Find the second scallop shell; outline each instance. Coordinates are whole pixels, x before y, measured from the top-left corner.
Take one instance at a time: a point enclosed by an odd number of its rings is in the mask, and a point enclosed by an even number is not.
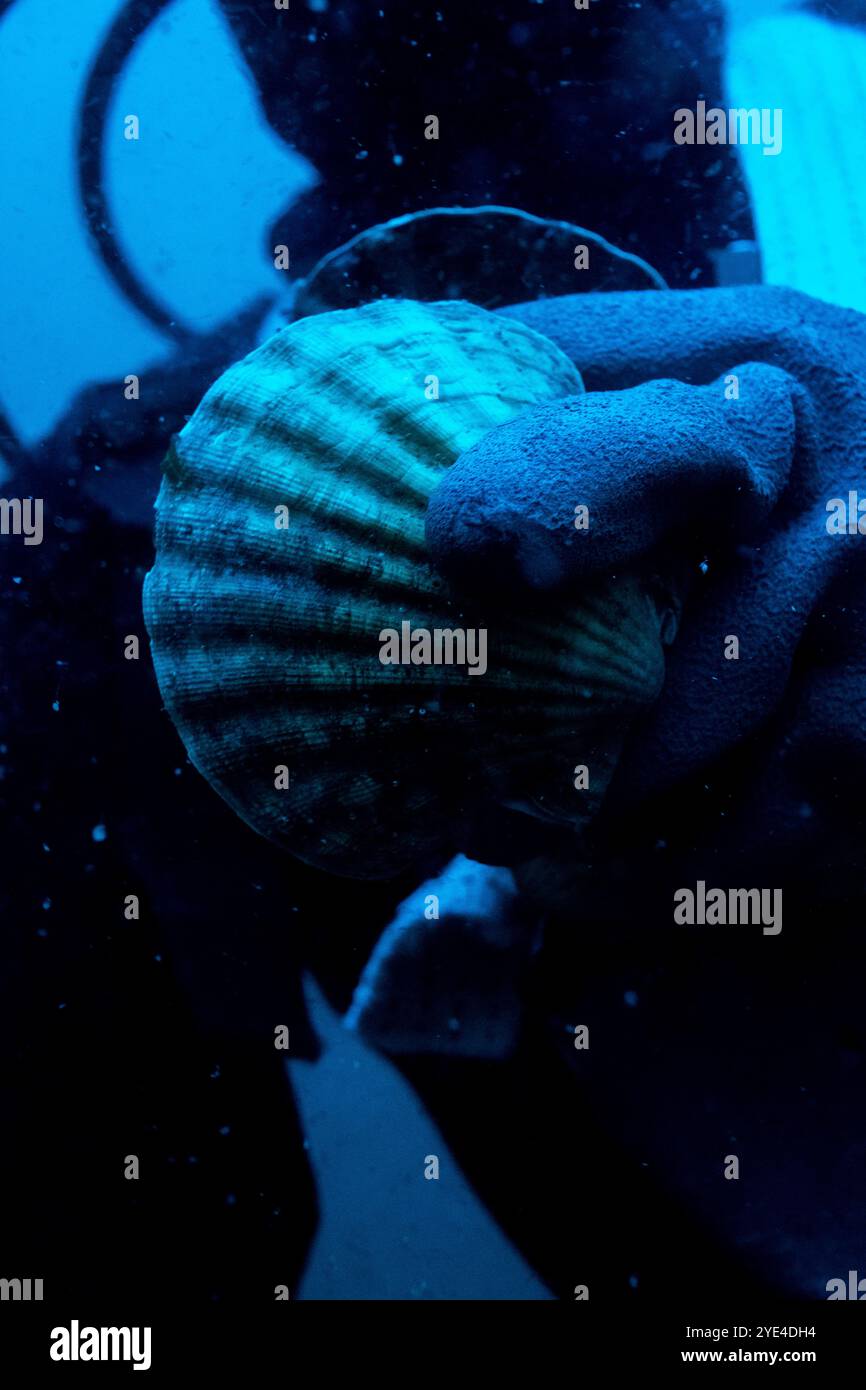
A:
[[[172,444],[157,505],[156,562],[145,584],[145,614],[162,695],[195,765],[250,826],[308,862],[356,877],[386,877],[412,865],[427,866],[460,847],[461,824],[501,804],[560,822],[579,822],[607,782],[623,730],[637,706],[656,697],[664,673],[658,614],[639,577],[626,575],[565,600],[543,596],[482,613],[448,587],[428,563],[423,530],[427,501],[441,472],[486,432],[535,404],[582,391],[579,373],[553,343],[521,324],[461,301],[429,304],[387,299],[358,308],[312,316],[286,327],[219,378]],[[410,631],[487,631],[486,672],[471,674],[468,664],[382,664],[382,633]],[[593,763],[599,774],[590,795],[573,788],[574,765]]]

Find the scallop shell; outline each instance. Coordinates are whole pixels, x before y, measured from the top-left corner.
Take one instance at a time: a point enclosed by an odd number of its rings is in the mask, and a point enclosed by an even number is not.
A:
[[[508,206],[490,205],[475,208],[447,207],[420,210],[368,228],[324,256],[296,287],[292,308],[293,318],[351,307],[389,296],[429,302],[462,298],[491,309],[515,302],[575,293],[667,288],[664,279],[651,265],[635,254],[621,250],[596,233],[566,221],[546,219]],[[577,272],[574,266],[576,245],[588,247],[589,265]]]
[[[169,451],[157,505],[156,562],[145,583],[144,608],[160,689],[193,763],[250,826],[311,864],[356,877],[387,877],[409,866],[429,867],[460,846],[464,826],[498,805],[517,806],[560,821],[580,821],[591,797],[573,788],[573,767],[583,761],[598,770],[596,797],[612,769],[619,739],[634,708],[657,694],[663,674],[658,612],[637,577],[627,575],[568,601],[534,598],[521,610],[486,599],[483,613],[451,590],[429,565],[423,532],[427,501],[440,473],[487,431],[532,405],[582,391],[579,374],[554,344],[528,327],[461,301],[433,304],[388,300],[304,319],[285,328],[224,374],[212,387]],[[470,675],[466,665],[382,665],[379,633],[406,621],[416,629],[487,629],[487,674]]]

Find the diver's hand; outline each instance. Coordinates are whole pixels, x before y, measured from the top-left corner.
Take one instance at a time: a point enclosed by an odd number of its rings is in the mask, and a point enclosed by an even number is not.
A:
[[[866,507],[866,317],[784,289],[752,286],[719,290],[569,296],[503,310],[553,339],[581,369],[588,393],[535,408],[484,437],[446,473],[430,501],[427,531],[433,563],[466,583],[502,580],[546,589],[658,555],[697,554],[694,589],[670,660],[666,688],[653,726],[642,739],[640,781],[646,789],[671,782],[735,743],[775,708],[787,686],[794,654],[810,618],[836,578],[864,587],[866,536],[829,533],[827,504],[859,489]],[[866,645],[866,611],[852,607],[845,655],[848,677]],[[864,720],[852,710],[848,719],[865,755]],[[725,640],[737,635],[740,659],[724,659]],[[588,507],[589,528],[575,530],[575,507]]]
[[[866,442],[866,317],[793,292],[762,285],[736,289],[581,295],[545,300],[503,310],[549,337],[569,355],[583,374],[587,395],[538,406],[488,434],[444,475],[429,504],[427,532],[434,563],[444,571],[516,577],[543,588],[638,557],[681,524],[732,522],[738,535],[766,518],[786,490],[789,510],[824,502],[827,488],[863,484]],[[589,528],[575,536],[574,507],[589,507]],[[543,535],[549,554],[537,573],[532,567]]]
[[[536,939],[534,916],[521,899],[511,870],[479,863],[459,854],[437,876],[420,885],[398,907],[394,919],[379,940],[365,968],[344,1023],[373,1046],[392,1054],[503,1058],[517,1046],[522,1018],[521,982]]]

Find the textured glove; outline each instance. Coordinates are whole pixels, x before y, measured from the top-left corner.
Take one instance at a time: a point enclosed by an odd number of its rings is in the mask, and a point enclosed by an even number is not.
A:
[[[693,576],[679,635],[669,654],[667,682],[653,716],[633,739],[610,794],[619,807],[670,787],[762,729],[749,797],[752,816],[770,813],[777,843],[812,837],[808,822],[866,769],[866,535],[858,531],[858,487],[866,510],[866,317],[784,289],[753,286],[731,289],[568,296],[503,309],[557,343],[582,371],[588,394],[532,409],[511,423],[492,431],[453,465],[430,499],[427,531],[433,562],[464,584],[506,582],[549,590],[658,555],[660,568],[684,559]],[[589,507],[589,528],[575,530],[575,506]],[[738,658],[725,657],[731,635],[738,638]]]

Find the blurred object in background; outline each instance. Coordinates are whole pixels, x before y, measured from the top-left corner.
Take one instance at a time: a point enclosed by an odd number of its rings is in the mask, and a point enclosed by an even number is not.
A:
[[[731,108],[767,108],[782,112],[783,142],[779,156],[766,157],[760,145],[737,146],[750,197],[766,283],[792,287],[839,305],[866,311],[866,96],[866,15],[863,0],[802,6],[794,0],[724,0],[728,18],[724,72],[726,98]]]

